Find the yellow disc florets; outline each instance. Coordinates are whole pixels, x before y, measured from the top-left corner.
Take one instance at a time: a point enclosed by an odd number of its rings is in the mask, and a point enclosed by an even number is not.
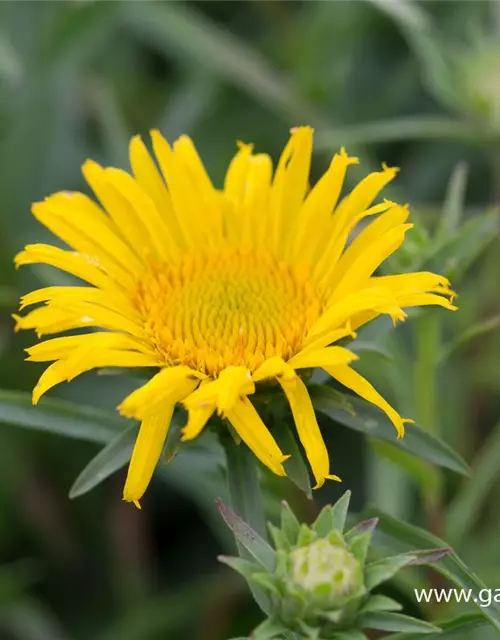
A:
[[[277,355],[287,359],[298,351],[305,335],[322,311],[322,300],[309,281],[289,266],[262,251],[233,249],[225,249],[204,254],[187,255],[176,265],[156,264],[140,282],[135,297],[135,303],[144,320],[148,336],[155,348],[169,364],[184,364],[209,375],[215,375],[228,366],[244,366],[253,371],[267,358]]]

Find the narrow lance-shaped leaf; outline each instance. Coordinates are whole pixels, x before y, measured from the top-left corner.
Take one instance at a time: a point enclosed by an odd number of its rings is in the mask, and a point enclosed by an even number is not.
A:
[[[83,495],[94,488],[114,473],[126,465],[129,461],[131,457],[137,433],[137,425],[133,425],[112,439],[91,461],[83,470],[79,475],[70,489],[69,496],[72,499]]]
[[[461,161],[455,168],[451,176],[448,186],[439,227],[437,233],[439,237],[444,238],[448,237],[451,233],[455,232],[459,225],[463,214],[468,176],[468,165]]]
[[[402,554],[402,555],[385,558],[374,562],[367,565],[365,572],[365,584],[368,590],[372,590],[377,586],[393,577],[399,570],[413,562],[417,557],[410,554]]]
[[[312,385],[308,388],[316,410],[338,423],[355,430],[378,439],[390,441],[395,445],[439,466],[450,469],[463,475],[468,475],[471,471],[463,458],[442,440],[438,437],[412,423],[407,423],[405,437],[400,440],[396,440],[394,427],[382,413],[368,403],[354,396],[348,396],[355,412],[354,416],[339,409],[338,403],[335,391],[326,386]]]
[[[382,611],[399,611],[402,609],[402,605],[393,599],[381,594],[378,594],[371,597],[361,609],[361,613],[377,612]]]
[[[48,432],[66,437],[102,443],[106,443],[127,427],[128,421],[112,413],[62,400],[48,399],[42,399],[37,406],[32,406],[31,394],[21,392],[0,390],[0,422],[31,429]]]
[[[287,452],[290,456],[284,463],[285,468],[288,478],[306,495],[308,499],[312,499],[312,490],[308,468],[305,462],[304,455],[297,442],[296,437],[289,424],[282,424],[279,429],[276,429],[275,436],[282,450]]]
[[[410,632],[418,634],[428,634],[440,631],[439,627],[418,619],[398,613],[390,612],[384,612],[381,611],[364,614],[359,617],[358,622],[363,628],[367,628],[377,630],[393,632]]]
[[[224,520],[242,546],[266,569],[271,572],[274,570],[276,562],[276,553],[266,541],[226,505],[218,498],[216,504]]]
[[[379,517],[379,524],[377,528],[377,537],[380,542],[394,550],[400,550],[422,546],[431,546],[445,548],[446,544],[442,539],[420,528],[397,519],[373,507],[367,510],[368,514]],[[482,607],[477,595],[482,590],[488,587],[470,570],[453,550],[431,566],[437,571],[443,575],[460,588],[475,594],[476,600],[471,599],[471,603],[478,608],[478,610],[494,627],[500,631],[500,606],[493,601],[489,607]]]
[[[471,633],[479,629],[486,629],[489,625],[488,621],[480,614],[466,614],[452,619],[440,622],[440,632],[427,636],[428,640],[464,640],[464,638],[469,638]],[[413,633],[399,633],[391,636],[391,640],[417,640],[420,636]]]

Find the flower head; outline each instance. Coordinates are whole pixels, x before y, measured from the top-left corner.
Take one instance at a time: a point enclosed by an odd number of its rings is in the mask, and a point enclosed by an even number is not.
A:
[[[59,192],[32,206],[33,215],[69,246],[69,250],[42,244],[28,245],[16,258],[16,265],[46,263],[81,279],[86,285],[43,288],[23,296],[21,307],[38,306],[17,320],[17,329],[35,329],[39,337],[77,329],[86,331],[49,339],[27,350],[31,361],[51,362],[34,389],[33,402],[55,385],[96,367],[156,367],[160,371],[123,401],[119,412],[142,421],[124,489],[124,499],[138,503],[147,486],[158,461],[176,403],[183,403],[189,414],[182,439],[197,438],[214,412],[226,418],[255,455],[277,475],[285,475],[285,457],[249,399],[263,380],[277,379],[286,396],[318,487],[331,477],[327,450],[321,436],[307,389],[297,371],[320,366],[339,382],[382,409],[402,436],[404,420],[351,365],[357,356],[334,342],[353,335],[356,329],[382,313],[397,321],[405,318],[404,307],[432,304],[454,309],[447,279],[427,272],[375,277],[376,268],[402,244],[407,229],[408,208],[388,201],[373,206],[374,199],[397,172],[387,167],[366,177],[342,200],[340,196],[347,167],[358,162],[341,149],[315,187],[308,189],[313,130],[308,126],[294,129],[273,174],[271,159],[265,154],[254,154],[252,146],[242,144],[230,163],[222,191],[214,187],[190,139],[183,135],[171,147],[158,131],[151,132],[155,161],[138,136],[129,144],[132,174],[86,161],[82,170],[99,203],[81,193]],[[356,225],[365,218],[372,221],[347,245]]]

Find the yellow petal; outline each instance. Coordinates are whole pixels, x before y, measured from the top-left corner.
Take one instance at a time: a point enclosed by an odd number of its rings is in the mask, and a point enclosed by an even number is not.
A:
[[[312,151],[313,128],[305,126],[292,129],[290,138],[280,157],[273,181],[270,197],[271,210],[274,221],[274,232],[273,245],[275,249],[286,247],[286,237],[289,231],[294,225],[295,220],[306,194],[308,186]]]
[[[142,386],[130,394],[121,404],[118,408],[122,415],[139,419],[144,419],[162,411],[165,406],[181,401],[194,391],[203,375],[185,366],[167,367],[162,370]]]
[[[327,479],[341,480],[336,476],[329,475],[329,458],[327,449],[319,428],[307,388],[300,377],[296,376],[293,380],[278,379],[288,399],[299,437],[305,451],[316,481],[316,488],[321,487]]]
[[[157,357],[134,352],[106,350],[100,351],[93,350],[89,351],[85,350],[80,351],[76,350],[71,354],[75,357],[56,361],[50,365],[43,373],[33,391],[33,404],[37,404],[41,396],[54,386],[64,381],[68,381],[81,374],[95,368],[116,367],[120,368],[153,367],[157,366]]]
[[[188,441],[197,437],[201,432],[210,418],[213,414],[215,410],[215,406],[206,405],[201,407],[195,407],[188,410],[188,421],[186,425],[182,430],[182,441]]]
[[[130,204],[125,195],[109,182],[106,170],[95,162],[88,160],[82,166],[83,174],[87,182],[120,231],[121,235],[128,245],[136,249],[136,255],[144,261],[152,251],[151,240],[140,218]]]
[[[184,404],[188,409],[193,408],[199,408],[208,405],[216,407],[218,411],[221,415],[225,415],[228,410],[232,408],[239,397],[254,393],[255,386],[252,380],[250,372],[244,367],[229,366],[223,370],[215,381],[204,383],[194,392],[184,400]]]
[[[106,289],[113,288],[113,282],[105,272],[101,270],[95,257],[70,251],[66,251],[57,247],[41,244],[34,244],[32,245],[27,245],[23,251],[16,255],[15,260],[16,267],[28,264],[38,264],[43,263],[57,268],[98,287]]]
[[[319,337],[339,328],[340,326],[345,325],[350,318],[362,312],[374,310],[380,313],[388,313],[398,319],[405,316],[398,307],[397,299],[390,290],[379,287],[369,287],[350,294],[332,304],[319,318],[311,328],[304,342],[305,346],[317,341]]]
[[[347,364],[352,361],[358,359],[357,355],[347,349],[340,347],[333,346],[317,349],[310,349],[300,352],[291,359],[288,364],[295,369],[331,366],[343,364]]]
[[[217,408],[224,416],[234,405],[240,396],[254,393],[256,387],[252,381],[250,372],[244,367],[231,366],[223,370],[220,374],[218,380],[218,387]]]
[[[153,415],[142,421],[137,439],[133,450],[123,494],[123,499],[129,502],[134,502],[139,507],[139,502],[149,484],[162,451],[165,440],[167,436],[173,411],[174,404],[164,408],[163,414]]]
[[[245,397],[238,400],[230,411],[227,412],[227,418],[231,423],[237,433],[261,462],[277,475],[282,476],[287,475],[282,463],[286,460],[288,456],[283,455],[280,449],[261,419],[259,415],[248,398]]]
[[[316,248],[328,240],[326,233],[328,225],[331,220],[332,213],[337,204],[344,180],[347,167],[352,164],[357,164],[358,159],[347,156],[346,150],[342,148],[339,153],[334,156],[329,168],[312,189],[308,195],[300,211],[295,224],[294,233],[294,239],[291,245],[291,254],[295,260],[304,265],[309,265],[314,256]]]
[[[154,151],[164,178],[168,186],[170,196],[176,216],[182,231],[183,238],[189,248],[200,248],[206,240],[203,233],[206,228],[201,210],[190,185],[189,178],[183,170],[170,146],[158,130],[151,130]]]
[[[172,240],[172,244],[180,249],[185,247],[182,231],[176,216],[167,187],[145,145],[140,136],[134,136],[131,140],[129,148],[130,163],[135,177],[137,181],[145,192],[150,196],[165,222]]]
[[[328,276],[338,284],[333,290],[333,298],[341,297],[346,290],[352,290],[363,278],[367,279],[375,270],[402,242],[404,238],[405,231],[411,228],[411,225],[403,225],[409,214],[407,207],[395,205],[372,222],[356,237]],[[395,244],[394,249],[392,238],[400,239],[399,244]]]
[[[331,376],[369,402],[375,405],[385,412],[395,427],[399,438],[404,437],[404,422],[413,422],[412,420],[404,419],[389,404],[374,388],[366,379],[347,365],[340,365],[332,367],[323,367]]]
[[[119,289],[107,290],[102,290],[94,287],[74,286],[52,286],[36,290],[25,295],[21,299],[20,309],[42,302],[55,303],[56,307],[66,306],[70,309],[75,302],[87,302],[97,304],[104,307],[122,314],[137,321],[143,321],[137,309],[133,304]]]
[[[294,379],[296,375],[293,367],[288,364],[279,356],[275,356],[266,360],[253,374],[252,379],[256,382],[269,378],[276,377],[283,377],[286,379]]]
[[[93,333],[69,336],[58,337],[44,341],[26,349],[30,361],[41,362],[67,358],[70,353],[77,349],[85,346],[100,349],[105,349],[110,348],[114,350],[136,350],[153,355],[153,351],[144,346],[133,338],[122,333],[104,332],[93,332]]]
[[[121,238],[119,230],[100,208],[89,198],[83,194],[72,192],[59,192],[32,206],[32,213],[37,219],[70,246],[78,252],[89,255],[94,255],[99,261],[103,269],[116,281],[128,287],[132,286],[134,281],[133,274],[142,273],[143,265],[137,256]]]

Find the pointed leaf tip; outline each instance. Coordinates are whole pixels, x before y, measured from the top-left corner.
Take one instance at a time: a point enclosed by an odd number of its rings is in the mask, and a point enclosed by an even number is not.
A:
[[[237,540],[263,567],[269,571],[274,571],[276,560],[276,554],[273,548],[255,531],[244,521],[238,516],[219,498],[216,498],[215,503],[222,517],[235,536]]]
[[[437,562],[452,553],[453,549],[450,547],[441,548],[425,550],[411,551],[411,555],[416,557],[408,564],[413,565],[418,565],[429,564]]]

